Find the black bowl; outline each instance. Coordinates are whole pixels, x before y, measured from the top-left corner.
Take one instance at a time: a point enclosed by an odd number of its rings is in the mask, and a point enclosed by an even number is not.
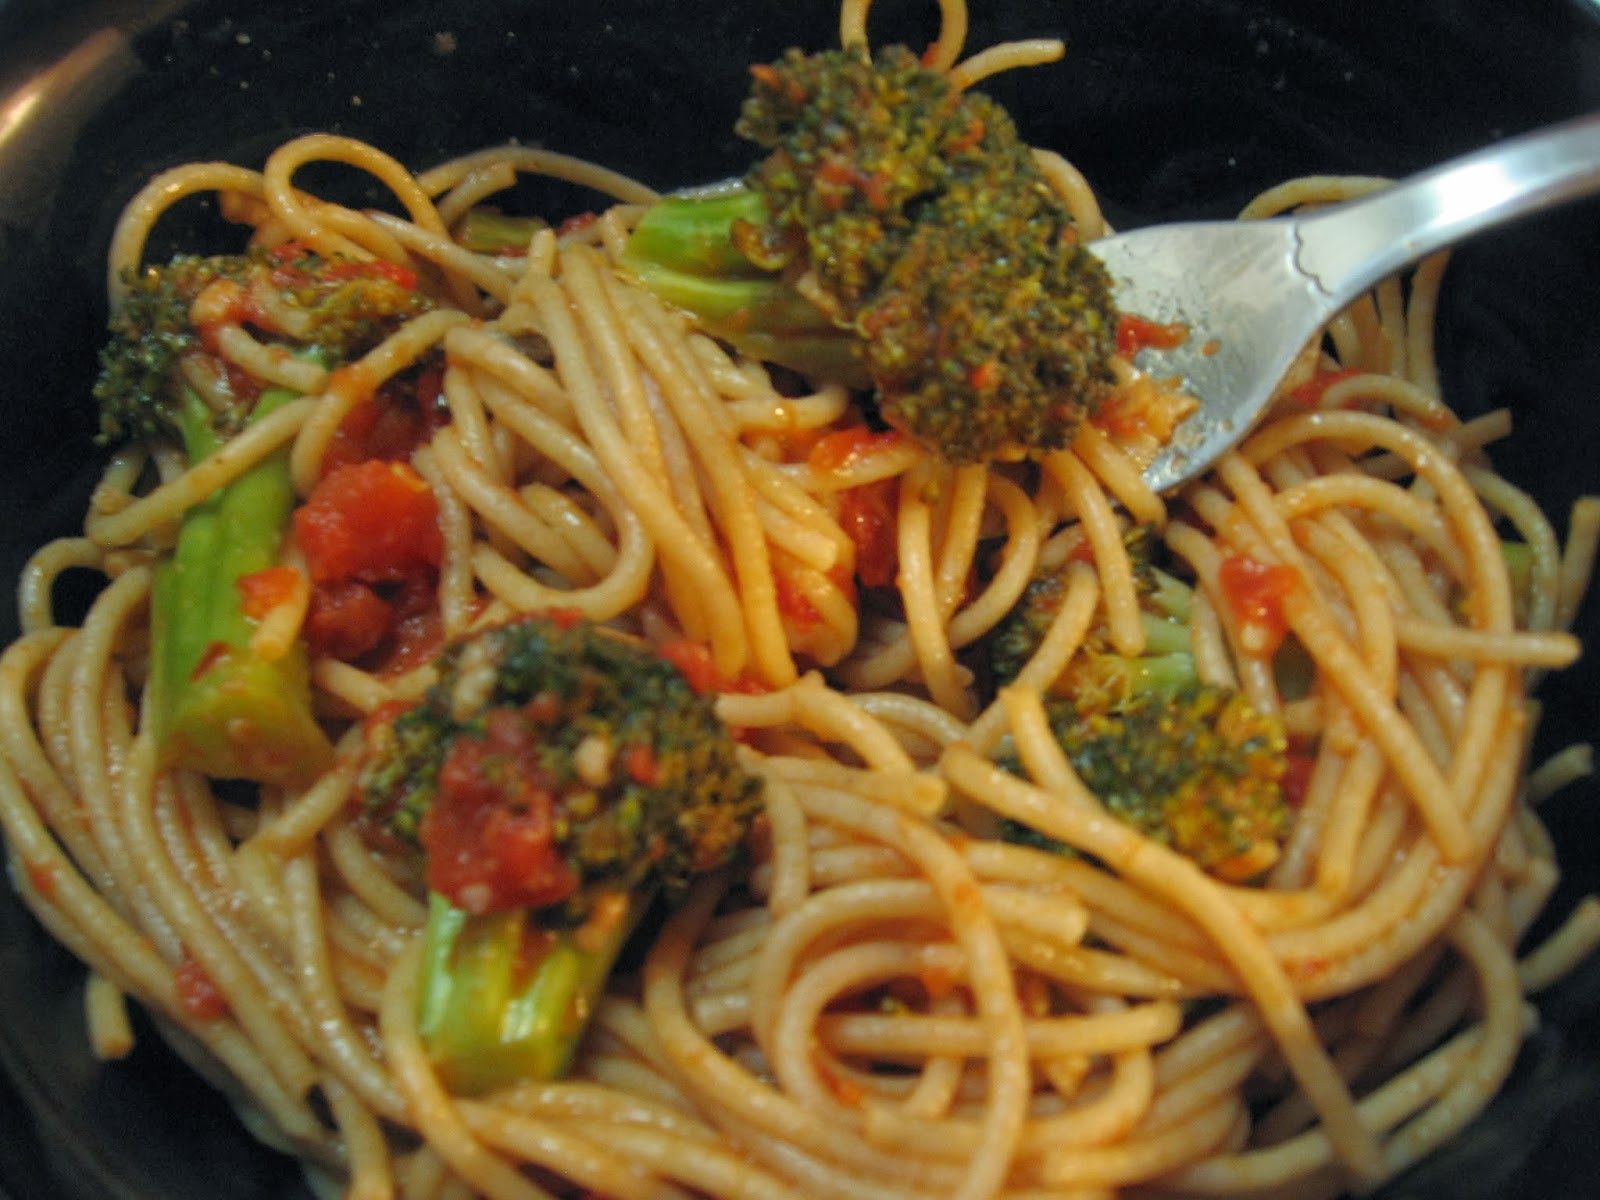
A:
[[[199,156],[256,165],[268,148],[296,133],[327,129],[368,139],[416,168],[480,145],[518,137],[622,167],[659,186],[723,177],[744,161],[730,128],[750,63],[837,39],[833,0],[702,3],[640,0],[561,6],[529,0],[297,0],[287,3],[0,0],[0,358],[6,365],[0,511],[0,577],[9,582],[38,541],[77,529],[99,458],[87,393],[103,311],[103,258],[120,204],[155,170]],[[974,13],[971,46],[1017,35],[1063,35],[1070,49],[1065,63],[1000,78],[991,86],[1033,141],[1063,150],[1089,174],[1117,226],[1232,212],[1264,185],[1303,172],[1403,173],[1500,137],[1600,106],[1600,12],[1590,0],[1393,0],[1383,5],[1328,5],[1318,0],[1123,0],[1115,5],[995,0]],[[103,1066],[87,1056],[79,1007],[80,970],[0,888],[0,1055],[10,1087],[0,1091],[0,1192],[15,1197],[247,1200],[308,1195],[293,1164],[255,1144],[221,1101],[146,1033],[131,1061]],[[1518,430],[1497,456],[1502,468],[1560,514],[1581,490],[1600,490],[1594,381],[1600,377],[1600,208],[1590,202],[1481,240],[1460,251],[1448,277],[1440,347],[1449,397],[1465,412],[1509,404]],[[1455,1145],[1387,1189],[1387,1197],[1523,1197],[1590,1194],[1600,1174],[1600,1142],[1587,1135],[1600,1094],[1600,967],[1589,965],[1543,1000],[1544,1019],[1502,1097]],[[1569,871],[1555,907],[1600,884],[1600,794],[1592,783],[1559,796],[1548,812]],[[1600,672],[1592,660],[1549,682],[1542,742],[1551,748],[1600,730]],[[925,44],[936,26],[933,1],[880,3],[872,21],[875,40]],[[213,245],[220,231],[199,205],[161,227],[154,252]],[[527,184],[525,202],[551,213],[582,210],[594,201],[567,188]],[[1579,631],[1600,645],[1594,603]],[[0,636],[16,632],[8,607]]]

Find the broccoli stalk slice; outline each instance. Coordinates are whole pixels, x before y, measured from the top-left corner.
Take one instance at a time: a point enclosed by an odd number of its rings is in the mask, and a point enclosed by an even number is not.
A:
[[[1501,539],[1501,550],[1514,590],[1520,593],[1529,589],[1533,566],[1533,551],[1531,545],[1525,542],[1507,539]]]
[[[436,893],[430,893],[424,944],[418,1030],[441,1077],[452,1092],[474,1096],[524,1079],[547,1080],[565,1075],[620,951],[655,893],[629,894],[625,917],[601,929],[547,930],[537,924],[537,914],[525,909],[472,916]]]
[[[290,785],[306,782],[331,763],[331,745],[313,717],[305,649],[254,648],[256,625],[245,613],[240,580],[276,563],[294,501],[286,450],[272,455],[184,515],[173,554],[157,568],[152,598],[152,718],[162,765],[190,768],[217,777]],[[205,356],[203,332],[191,323],[193,304],[212,286],[269,287],[301,318],[293,332],[279,328],[262,312],[246,317],[274,348],[330,368],[366,352],[400,323],[430,308],[405,267],[324,257],[292,244],[235,256],[180,256],[126,277],[127,292],[113,313],[94,391],[101,410],[101,440],[177,438],[193,465],[216,453],[236,431],[297,397],[288,390],[241,388],[216,412],[185,381],[181,363],[192,354]]]
[[[533,236],[540,231],[549,228],[549,223],[539,217],[507,214],[492,208],[479,207],[468,210],[454,230],[456,240],[464,249],[483,254],[524,253]]]
[[[770,219],[760,195],[741,186],[669,195],[650,207],[634,229],[621,260],[622,267],[656,297],[693,315],[700,327],[748,355],[794,369],[815,378],[863,388],[869,383],[860,340],[851,330],[839,326],[781,275],[758,267],[736,247],[732,230],[738,221],[761,227]]]
[[[1149,654],[1123,659],[1126,667],[1130,695],[1142,695],[1147,693],[1176,694],[1198,682],[1193,656],[1188,650],[1182,650],[1160,654]]]
[[[1054,735],[1079,777],[1113,815],[1188,856],[1203,869],[1232,883],[1258,878],[1276,858],[1290,819],[1281,786],[1288,747],[1280,719],[1256,712],[1241,695],[1200,681],[1189,634],[1194,589],[1148,562],[1140,540],[1132,543],[1145,646],[1139,655],[1124,655],[1112,647],[1104,625],[1092,629],[1078,655],[1050,688],[1044,703]],[[1007,682],[1034,653],[1058,611],[1063,589],[1060,576],[1036,579],[990,639],[991,665],[1000,684]],[[1057,851],[1065,848],[1022,823],[1008,822],[1001,829],[1007,840]],[[1008,769],[1021,770],[1020,764],[1005,759]]]
[[[619,951],[655,897],[677,903],[695,878],[726,866],[740,854],[761,802],[761,781],[745,771],[737,743],[707,695],[651,646],[613,630],[562,617],[530,615],[474,633],[447,646],[437,660],[438,679],[415,707],[365,726],[366,752],[359,785],[368,815],[423,852],[429,903],[418,1029],[449,1088],[474,1093],[519,1078],[555,1078],[564,1073]]]
[[[267,658],[250,645],[257,625],[244,612],[239,580],[276,563],[294,500],[287,448],[267,458],[185,515],[173,554],[157,568],[151,601],[153,717],[161,760],[167,765],[189,768],[217,778],[241,778],[286,785],[299,784],[323,770],[332,760],[332,746],[312,713],[307,651],[298,641],[279,657]],[[222,444],[202,399],[184,385],[178,421],[190,462],[199,462]],[[249,419],[256,420],[298,397],[289,390],[265,390]]]
[[[1534,553],[1531,545],[1520,540],[1501,539],[1501,548],[1511,586],[1515,618],[1519,626],[1526,624],[1532,600],[1534,577]]]
[[[1186,627],[1190,623],[1193,604],[1193,587],[1159,568],[1154,566],[1145,566],[1143,575],[1147,581],[1144,601],[1149,613]]]

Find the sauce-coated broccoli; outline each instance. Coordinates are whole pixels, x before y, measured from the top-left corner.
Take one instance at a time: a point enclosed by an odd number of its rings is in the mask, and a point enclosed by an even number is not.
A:
[[[1128,538],[1146,636],[1145,653],[1125,656],[1112,646],[1104,625],[1094,625],[1062,675],[1048,686],[1044,704],[1053,733],[1082,782],[1115,815],[1194,860],[1200,867],[1228,881],[1245,881],[1259,875],[1275,862],[1291,819],[1282,784],[1288,761],[1287,737],[1280,719],[1256,710],[1242,694],[1198,680],[1188,637],[1189,586],[1151,564],[1148,530],[1135,530]],[[1065,591],[1060,575],[1046,574],[1032,582],[1010,614],[986,639],[992,677],[998,686],[1010,682],[1038,649]],[[1033,830],[1015,829],[1016,839],[1037,844]]]
[[[623,261],[651,290],[699,315],[708,328],[750,352],[828,378],[852,382],[853,355],[877,390],[884,418],[957,463],[1031,454],[1063,446],[1109,392],[1117,320],[1107,273],[1080,242],[1079,232],[1004,110],[982,94],[961,91],[903,47],[886,47],[875,58],[855,47],[808,56],[792,50],[776,63],[758,66],[736,131],[771,152],[746,177],[744,190],[666,198],[646,213]],[[809,301],[811,311],[784,302],[791,289]]]
[[[384,264],[322,258],[291,246],[242,256],[182,257],[134,276],[112,316],[95,391],[101,414],[101,439],[176,440],[193,464],[209,456],[245,426],[296,398],[292,390],[270,385],[217,355],[210,339],[225,325],[239,325],[274,353],[288,353],[331,367],[367,350],[398,324],[428,307],[408,273]],[[268,457],[185,514],[173,552],[158,565],[151,601],[153,722],[162,762],[217,777],[296,785],[312,778],[331,761],[331,746],[313,715],[304,645],[259,644],[255,636],[259,623],[244,595],[246,581],[275,566],[294,502],[286,450]],[[202,393],[191,380],[209,380]]]
[[[532,617],[487,630],[448,647],[439,661],[440,679],[419,705],[369,726],[361,785],[370,818],[424,850],[431,902],[421,1024],[435,1061],[455,1088],[474,1092],[519,1077],[548,1077],[564,1070],[607,973],[638,916],[657,894],[677,897],[695,875],[722,866],[738,853],[760,801],[759,782],[740,767],[732,735],[676,668],[640,643],[581,621]]]
[[[186,355],[206,353],[202,329],[190,318],[195,301],[215,283],[228,290],[218,305],[219,315],[245,325],[264,340],[329,366],[354,358],[376,344],[398,324],[430,307],[408,271],[384,263],[325,258],[291,243],[277,250],[227,256],[179,256],[162,266],[151,265],[127,280],[127,290],[108,322],[110,337],[100,356],[101,370],[93,390],[101,415],[102,441],[169,438],[185,441],[192,435],[192,422],[186,419],[178,367]],[[212,432],[221,439],[236,433],[252,416],[262,388],[235,370],[230,404],[205,406]],[[271,295],[271,307],[261,302],[263,294]]]
[[[1090,707],[1061,696],[1045,702],[1052,729],[1078,776],[1111,813],[1190,858],[1203,869],[1231,882],[1244,882],[1259,875],[1276,861],[1290,815],[1280,787],[1286,764],[1286,738],[1280,721],[1255,709],[1240,692],[1197,682],[1174,692],[1144,691],[1111,709]]]

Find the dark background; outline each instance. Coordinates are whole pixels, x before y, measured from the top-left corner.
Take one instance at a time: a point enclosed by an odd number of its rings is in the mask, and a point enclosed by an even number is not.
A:
[[[831,1],[604,0],[572,6],[507,0],[137,3],[0,0],[0,430],[0,578],[8,584],[39,540],[78,529],[98,460],[87,393],[101,326],[105,243],[119,207],[155,170],[199,156],[257,166],[266,150],[296,133],[325,129],[368,139],[418,169],[479,145],[516,138],[620,166],[661,187],[725,176],[746,160],[730,131],[750,62],[772,59],[787,45],[834,45],[837,13]],[[1261,187],[1304,172],[1404,173],[1509,134],[1600,107],[1600,10],[1589,0],[1399,0],[1386,4],[1220,0],[976,3],[969,48],[1010,36],[1059,35],[1069,43],[1065,62],[990,81],[1031,140],[1066,152],[1098,188],[1115,225],[1230,214]],[[149,1034],[128,1062],[98,1065],[84,1053],[79,968],[48,940],[6,889],[0,894],[0,1196],[244,1200],[306,1196],[295,1167],[245,1136],[222,1100],[190,1076]],[[1459,252],[1448,277],[1440,346],[1449,398],[1468,413],[1510,404],[1518,429],[1496,461],[1560,515],[1581,490],[1600,490],[1594,447],[1600,427],[1600,208],[1591,202],[1480,240]],[[1600,1195],[1600,1143],[1589,1115],[1600,1103],[1600,969],[1592,964],[1554,992],[1508,1091],[1459,1143],[1384,1192],[1390,1199]],[[1597,788],[1586,784],[1550,804],[1569,874],[1557,906],[1600,884]],[[1546,747],[1600,733],[1600,676],[1592,658],[1547,685]],[[873,38],[924,45],[935,33],[934,2],[878,3]],[[161,227],[153,252],[228,245],[209,207],[196,201]],[[566,186],[527,183],[522,202],[556,216],[595,203]],[[364,204],[382,199],[337,173],[312,181]],[[15,613],[0,610],[0,638],[15,635]],[[1598,645],[1593,602],[1579,631]]]

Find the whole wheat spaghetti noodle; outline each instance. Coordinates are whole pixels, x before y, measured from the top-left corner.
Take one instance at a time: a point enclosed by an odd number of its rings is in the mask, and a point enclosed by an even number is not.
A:
[[[1443,260],[1376,288],[1304,355],[1256,433],[1201,480],[1162,497],[1143,486],[1140,441],[1101,421],[1043,460],[954,467],[905,437],[870,437],[841,461],[814,448],[864,424],[856,396],[739,356],[634,283],[616,259],[651,189],[581,160],[516,146],[485,149],[419,173],[352,139],[314,134],[282,146],[258,169],[207,163],[165,171],[130,203],[110,245],[113,301],[163,211],[207,192],[265,249],[291,242],[416,274],[434,306],[343,370],[283,359],[234,322],[213,349],[236,370],[305,393],[194,465],[161,447],[124,449],[109,463],[81,535],[40,548],[20,584],[21,637],[0,655],[0,824],[17,889],[44,926],[89,967],[86,1002],[97,1055],[127,1054],[131,998],[225,1083],[229,1097],[326,1192],[357,1197],[1089,1198],[1118,1194],[1330,1196],[1380,1183],[1450,1139],[1490,1101],[1537,1016],[1529,999],[1600,944],[1600,902],[1587,898],[1543,946],[1523,943],[1560,874],[1534,803],[1593,768],[1586,745],[1532,765],[1530,675],[1576,659],[1572,626],[1600,544],[1600,499],[1580,501],[1567,534],[1493,468],[1486,447],[1510,425],[1503,413],[1463,424],[1438,393],[1431,331]],[[363,718],[418,699],[433,677],[425,657],[389,664],[322,654],[309,665],[319,719],[339,744],[333,766],[306,784],[241,791],[158,765],[147,702],[150,582],[182,516],[265,458],[286,452],[300,499],[326,474],[356,412],[393,379],[435,371],[441,417],[408,458],[437,503],[441,560],[425,607],[447,638],[527,613],[565,610],[658,644],[694,644],[767,805],[745,860],[700,882],[606,995],[569,1077],[455,1096],[430,1060],[417,1022],[423,892],[413,859],[365,829],[352,803]],[[1141,532],[1194,588],[1182,635],[1199,677],[1285,722],[1299,788],[1289,826],[1267,856],[1213,872],[1110,812],[1051,732],[1050,690],[1102,641],[1126,656],[1148,649],[1134,545]],[[598,218],[493,253],[459,240],[463,221],[531,171],[603,189],[616,203]],[[948,0],[928,63],[959,87],[1061,54],[1053,41],[1007,44],[964,58],[965,5]],[[987,679],[986,644],[1038,575],[1060,578],[1061,603],[1005,688]],[[364,212],[302,190],[296,177],[319,161],[363,171],[393,202]],[[1315,177],[1269,191],[1246,216],[1357,195],[1382,181]],[[1058,154],[1040,153],[1044,175],[1093,237],[1106,232],[1090,184]],[[88,567],[107,580],[80,627],[59,624],[49,600],[57,576]],[[1233,583],[1242,561],[1280,581],[1275,630]],[[1149,397],[1158,385],[1122,360],[1115,406]],[[868,40],[868,4],[849,2],[840,26],[846,44]],[[1529,546],[1530,568],[1514,578],[1502,542]],[[305,597],[270,637],[294,640]]]

